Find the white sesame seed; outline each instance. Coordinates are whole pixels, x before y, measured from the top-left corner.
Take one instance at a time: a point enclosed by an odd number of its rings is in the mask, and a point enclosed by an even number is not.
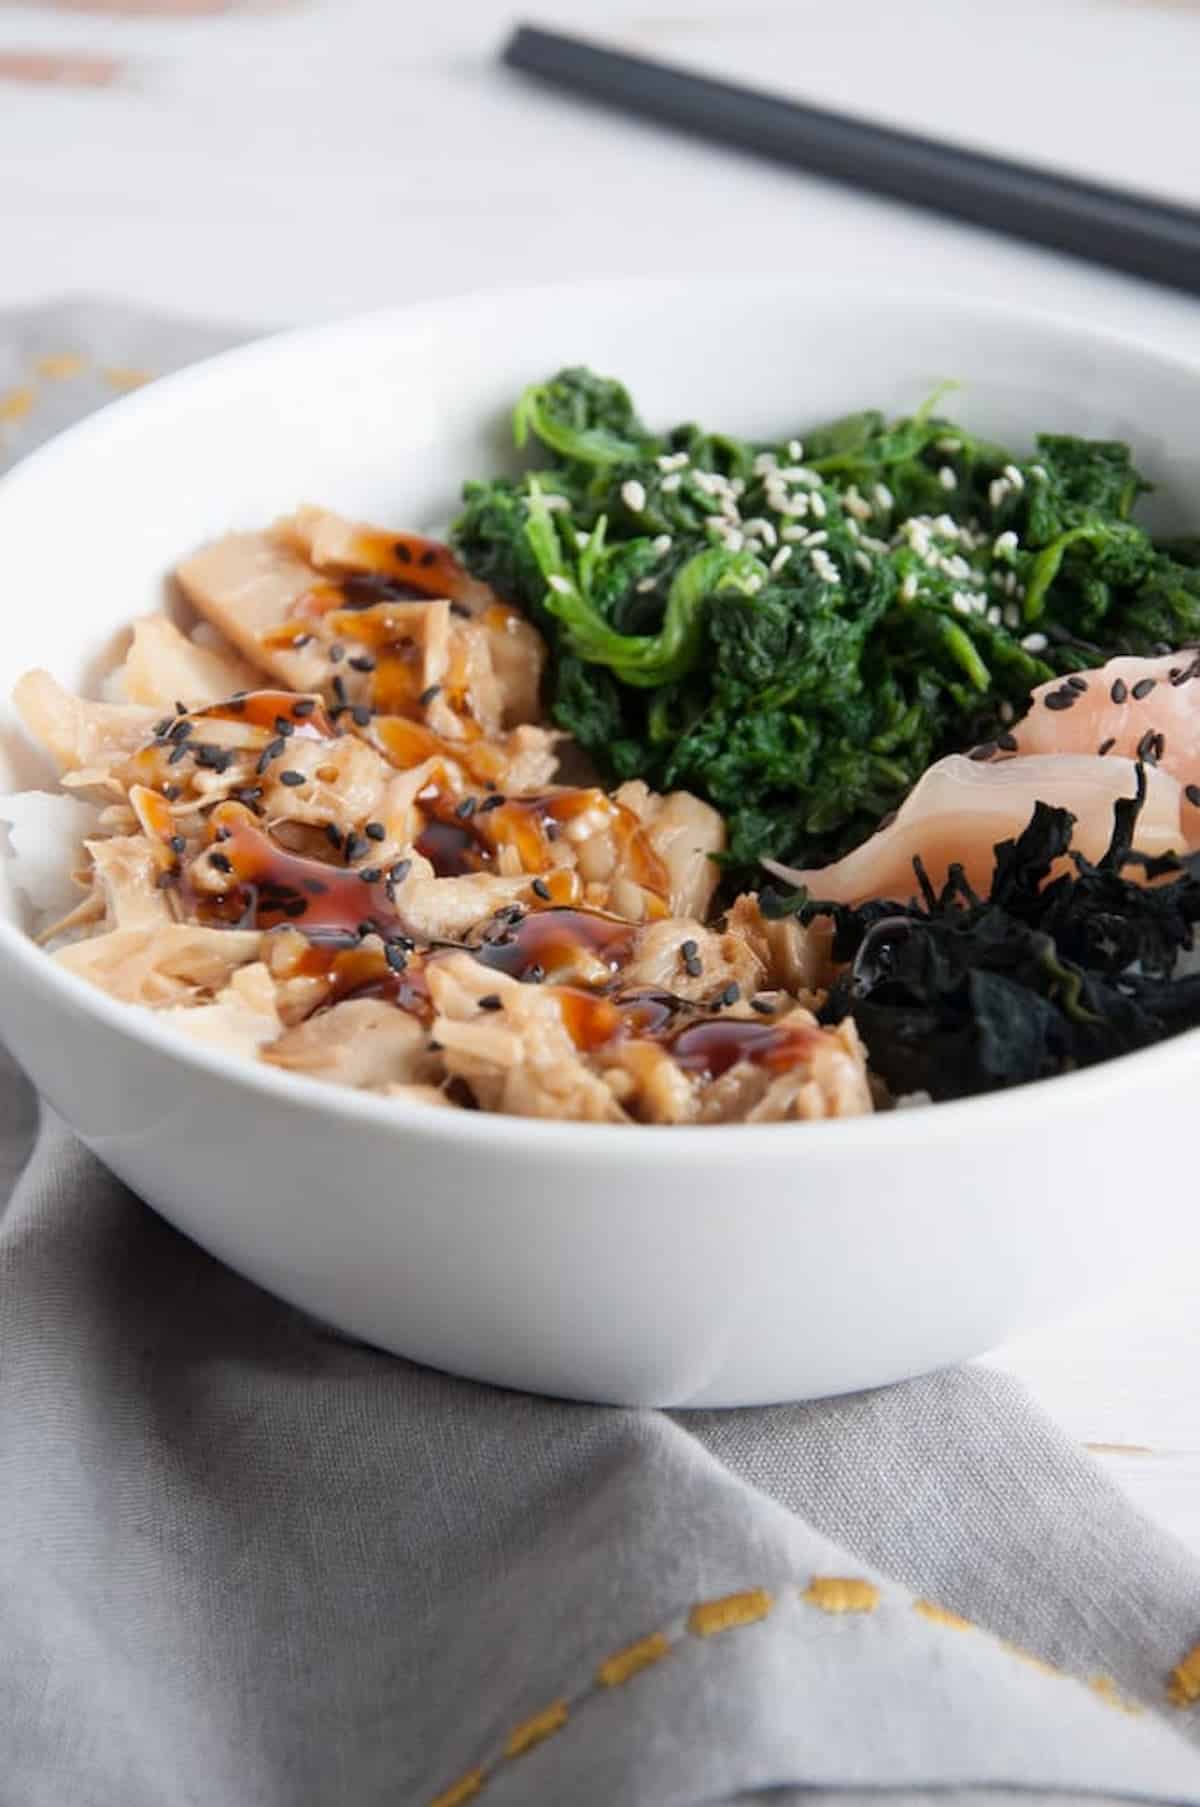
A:
[[[673,542],[671,535],[664,533],[656,537],[652,542],[652,549],[657,556],[662,557],[670,550]]]
[[[1003,468],[1003,474],[1015,492],[1022,492],[1025,487],[1024,476],[1015,464],[1010,463]]]
[[[1005,575],[1004,586],[1005,592],[1009,595],[1015,595],[1018,587],[1018,581],[1015,571],[1010,571]]]
[[[817,487],[820,483],[820,477],[809,468],[800,464],[794,464],[780,468],[779,475],[785,480],[792,483],[797,483],[810,487]]]
[[[941,567],[946,574],[959,581],[970,579],[973,575],[972,568],[959,554],[941,560]]]
[[[870,551],[881,554],[889,553],[890,548],[887,542],[874,536],[861,534],[861,545]]]
[[[575,529],[576,546],[580,549],[586,548],[590,540],[590,533],[585,530],[579,529]]]
[[[788,443],[787,450],[788,456],[793,465],[799,464],[803,461],[804,452],[803,443],[798,439],[793,438]]]
[[[827,506],[823,497],[818,491],[813,491],[808,498],[811,512],[816,519],[823,520],[827,518]]]
[[[1046,650],[1048,644],[1047,635],[1036,631],[1024,637],[1020,642],[1021,648],[1031,653],[1038,653]]]
[[[827,545],[829,537],[827,532],[823,531],[810,531],[807,537],[806,545],[811,548],[821,547]]]
[[[770,563],[770,570],[773,574],[782,571],[793,556],[793,546],[784,544],[775,554]]]
[[[952,468],[944,464],[938,471],[938,481],[946,491],[953,491],[957,486],[957,477]]]
[[[995,479],[990,483],[988,493],[989,503],[993,509],[998,509],[1005,501],[1010,491],[1011,486],[1003,476]]]
[[[745,589],[750,593],[756,593],[761,589],[764,579],[759,573],[751,573],[745,580]]]
[[[830,584],[837,584],[840,580],[840,575],[837,568],[827,552],[819,548],[810,552],[810,561],[817,575]]]
[[[685,468],[689,462],[689,455],[682,451],[677,453],[661,455],[656,460],[659,469],[665,472],[679,471]]]
[[[1021,622],[1021,612],[1019,607],[1014,601],[1004,604],[1003,615],[1004,625],[1011,630],[1017,629]]]
[[[558,594],[570,594],[573,587],[567,578],[559,574],[551,574],[547,579],[548,586]]]
[[[567,510],[570,506],[569,499],[565,496],[554,493],[542,495],[542,502],[547,510],[553,512]]]
[[[969,615],[972,611],[971,599],[960,590],[953,593],[951,601],[953,610],[961,615]]]
[[[944,513],[934,518],[932,525],[935,530],[944,537],[956,541],[961,538],[961,531],[957,522],[949,514]]]
[[[867,572],[871,572],[873,568],[872,561],[868,554],[862,551],[856,549],[853,554],[854,561],[862,569]]]
[[[1007,558],[1015,554],[1018,546],[1018,539],[1015,531],[1010,529],[998,535],[993,543],[993,552],[996,557]]]
[[[636,513],[640,512],[644,509],[646,501],[646,495],[644,487],[641,482],[636,479],[629,479],[623,484],[620,492],[622,500],[629,509]]]
[[[777,543],[777,531],[773,523],[764,517],[753,517],[742,523],[746,534],[756,536],[772,547]]]
[[[1048,472],[1044,466],[1038,462],[1030,466],[1030,474],[1038,480],[1044,482],[1049,480]]]
[[[782,529],[780,537],[785,542],[802,543],[807,540],[809,530],[800,526],[791,526]]]
[[[1001,625],[1002,617],[1001,610],[998,606],[994,605],[987,609],[986,617],[990,626],[997,627]]]
[[[636,585],[636,590],[640,593],[647,593],[655,589],[656,585],[656,580],[651,577],[640,580]]]
[[[962,449],[962,443],[960,439],[953,437],[946,437],[936,441],[936,448],[945,453],[951,454],[956,453]]]
[[[871,519],[873,512],[872,505],[863,498],[855,485],[851,485],[842,496],[842,505],[844,510],[858,521],[863,522]]]
[[[734,497],[739,498],[744,495],[746,487],[745,480],[740,477],[736,477],[729,481],[729,489]]]
[[[1012,703],[1006,700],[1000,703],[998,712],[1001,721],[1007,724],[1012,722],[1015,718],[1015,709]]]
[[[900,593],[902,600],[911,601],[916,598],[918,591],[918,579],[914,573],[910,573],[905,576],[900,586]]]
[[[894,505],[894,497],[887,485],[878,481],[872,488],[872,495],[878,508],[883,511],[890,511]]]
[[[678,472],[674,472],[664,478],[660,488],[665,493],[672,493],[678,490],[681,484],[682,478]]]
[[[726,549],[732,552],[737,552],[742,550],[744,546],[744,535],[735,528],[729,528],[721,536]]]
[[[845,519],[844,523],[849,537],[857,541],[862,539],[862,530],[857,520],[851,516]]]
[[[773,452],[763,452],[755,456],[753,463],[753,472],[760,477],[767,477],[778,468],[778,458]]]

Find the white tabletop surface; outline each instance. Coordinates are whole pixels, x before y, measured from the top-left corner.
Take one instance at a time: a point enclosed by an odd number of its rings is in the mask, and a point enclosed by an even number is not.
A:
[[[546,92],[498,69],[493,55],[514,15],[500,0],[309,0],[308,4],[198,0],[76,0],[33,7],[0,0],[0,305],[95,292],[247,325],[301,321],[486,284],[606,274],[772,270],[856,275],[1025,301],[1194,351],[1200,303],[660,132]],[[1200,58],[1200,0],[860,0],[852,7],[815,0],[549,0],[535,17],[809,98],[1200,204],[1200,146],[1195,97]],[[1200,1389],[1197,1385],[1197,1270],[1164,1251],[1161,1277],[1064,1325],[1020,1340],[994,1356],[1146,1509],[1200,1551]]]

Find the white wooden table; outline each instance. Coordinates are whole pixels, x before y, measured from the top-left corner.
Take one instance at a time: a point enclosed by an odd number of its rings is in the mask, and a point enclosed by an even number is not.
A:
[[[247,325],[302,320],[485,284],[605,274],[752,270],[850,274],[1020,300],[1128,330],[1167,347],[1195,347],[1200,303],[639,126],[538,89],[497,69],[493,55],[513,15],[499,0],[311,0],[306,6],[214,0],[82,0],[30,7],[0,1],[0,306],[74,292],[102,293]],[[647,51],[971,142],[1200,202],[1200,140],[1194,104],[1200,61],[1200,0],[904,0],[860,0],[853,8],[800,0],[549,0],[541,18],[616,37]],[[1149,1511],[1200,1550],[1200,1390],[1197,1386],[1197,1270],[1164,1252],[1165,1277],[1053,1330],[1023,1339],[995,1356]]]

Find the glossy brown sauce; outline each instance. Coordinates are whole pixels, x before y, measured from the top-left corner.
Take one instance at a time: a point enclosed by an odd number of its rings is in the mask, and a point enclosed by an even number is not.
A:
[[[418,800],[429,819],[415,846],[430,862],[437,876],[457,876],[490,869],[502,848],[514,849],[522,871],[536,875],[547,874],[550,888],[561,874],[554,869],[554,845],[562,832],[584,815],[595,814],[598,831],[610,833],[623,871],[652,896],[651,916],[666,915],[670,878],[635,814],[597,788],[581,788],[506,800],[496,808],[477,808],[465,818],[458,813],[462,802],[445,793]],[[556,894],[551,901],[566,902],[570,899]]]
[[[293,735],[298,738],[317,740],[333,738],[334,728],[320,699],[280,690],[265,689],[246,693],[222,703],[188,711],[195,720],[214,719],[242,722],[273,735],[279,733],[278,722],[290,723]],[[300,714],[296,712],[298,703],[301,707]]]
[[[250,812],[238,803],[223,802],[214,809],[208,821],[213,833],[211,850],[229,862],[228,890],[212,894],[185,883],[180,895],[194,920],[216,926],[267,929],[287,923],[314,940],[346,940],[360,934],[368,924],[385,933],[404,933],[403,921],[386,893],[386,877],[367,883],[360,873],[286,850],[260,827]]]
[[[552,907],[528,914],[498,932],[490,931],[484,941],[471,950],[478,962],[522,981],[536,976],[551,981],[576,969],[581,953],[602,963],[609,974],[616,975],[631,958],[637,935],[636,924],[595,912]]]
[[[777,1073],[783,1072],[807,1057],[822,1038],[822,1030],[806,1025],[774,1025],[739,1019],[725,1019],[695,1022],[667,1038],[665,1045],[676,1063],[689,1073],[716,1080],[742,1060]]]
[[[293,970],[297,976],[316,977],[326,981],[327,989],[320,1007],[360,998],[378,998],[427,1023],[432,1020],[434,1012],[421,955],[412,956],[401,973],[391,967],[379,943],[347,947],[310,943]]]

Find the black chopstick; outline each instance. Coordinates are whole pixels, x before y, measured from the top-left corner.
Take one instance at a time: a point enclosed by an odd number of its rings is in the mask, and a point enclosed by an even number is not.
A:
[[[516,29],[502,53],[505,64],[586,96],[707,139],[727,143],[841,182],[1200,295],[1200,212],[1133,192],[1114,189],[817,108],[524,24]]]

